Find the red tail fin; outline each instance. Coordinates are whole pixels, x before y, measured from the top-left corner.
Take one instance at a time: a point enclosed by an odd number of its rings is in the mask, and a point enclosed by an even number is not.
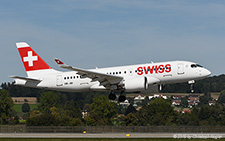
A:
[[[28,71],[33,71],[38,70],[51,69],[51,67],[36,53],[27,43],[23,42],[18,42],[20,43],[16,43],[16,45],[20,54],[22,61],[27,72]]]

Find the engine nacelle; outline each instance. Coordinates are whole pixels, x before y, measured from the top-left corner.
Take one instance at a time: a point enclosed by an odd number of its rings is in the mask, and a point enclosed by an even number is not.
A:
[[[126,80],[125,79],[124,86],[126,91],[139,90],[144,90],[148,89],[148,81],[147,77],[143,77],[145,76],[141,77],[136,77]]]
[[[125,79],[124,86],[125,90],[130,92],[138,90],[141,91],[146,91],[151,85],[151,89],[153,86],[157,86],[155,85],[160,83],[160,80],[154,77],[148,77],[144,76],[142,77],[136,77],[126,80]]]

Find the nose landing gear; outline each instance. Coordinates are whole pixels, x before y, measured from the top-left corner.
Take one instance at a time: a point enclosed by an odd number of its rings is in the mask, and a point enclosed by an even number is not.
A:
[[[190,89],[191,93],[194,93],[194,89],[193,86],[195,82],[195,80],[190,80],[192,81],[188,81],[189,86],[190,84]]]

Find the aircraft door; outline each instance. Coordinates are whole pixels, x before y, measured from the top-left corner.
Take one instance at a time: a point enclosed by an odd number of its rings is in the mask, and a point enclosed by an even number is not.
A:
[[[182,63],[180,63],[177,65],[178,67],[177,73],[180,75],[184,74],[184,64]]]
[[[61,75],[57,75],[56,78],[56,86],[62,86],[63,85],[62,80],[62,76]]]

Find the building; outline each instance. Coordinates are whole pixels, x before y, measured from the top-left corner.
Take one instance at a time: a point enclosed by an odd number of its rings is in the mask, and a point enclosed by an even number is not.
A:
[[[153,98],[160,98],[167,99],[167,96],[163,96],[162,94],[154,94],[153,96],[149,96],[149,100],[151,100]]]
[[[123,106],[129,106],[130,104],[129,99],[128,101],[127,99],[123,102],[118,103]]]
[[[180,106],[181,102],[181,100],[172,100],[172,106]]]
[[[187,108],[184,108],[182,111],[182,113],[191,113],[191,110]]]
[[[140,95],[136,95],[138,96],[134,97],[134,104],[139,103],[141,103],[145,100],[146,96]]]
[[[193,108],[191,107],[197,106],[200,101],[200,95],[189,95],[188,98],[188,107]]]
[[[216,104],[216,101],[210,101],[208,102],[209,106],[212,106]]]
[[[31,104],[37,104],[37,98],[35,97],[12,97],[12,99],[15,105],[16,104],[22,104],[26,103]]]
[[[181,100],[182,96],[178,95],[174,95],[173,94],[172,99],[177,100]]]
[[[86,110],[82,110],[82,117],[83,119],[88,116],[88,112]]]

